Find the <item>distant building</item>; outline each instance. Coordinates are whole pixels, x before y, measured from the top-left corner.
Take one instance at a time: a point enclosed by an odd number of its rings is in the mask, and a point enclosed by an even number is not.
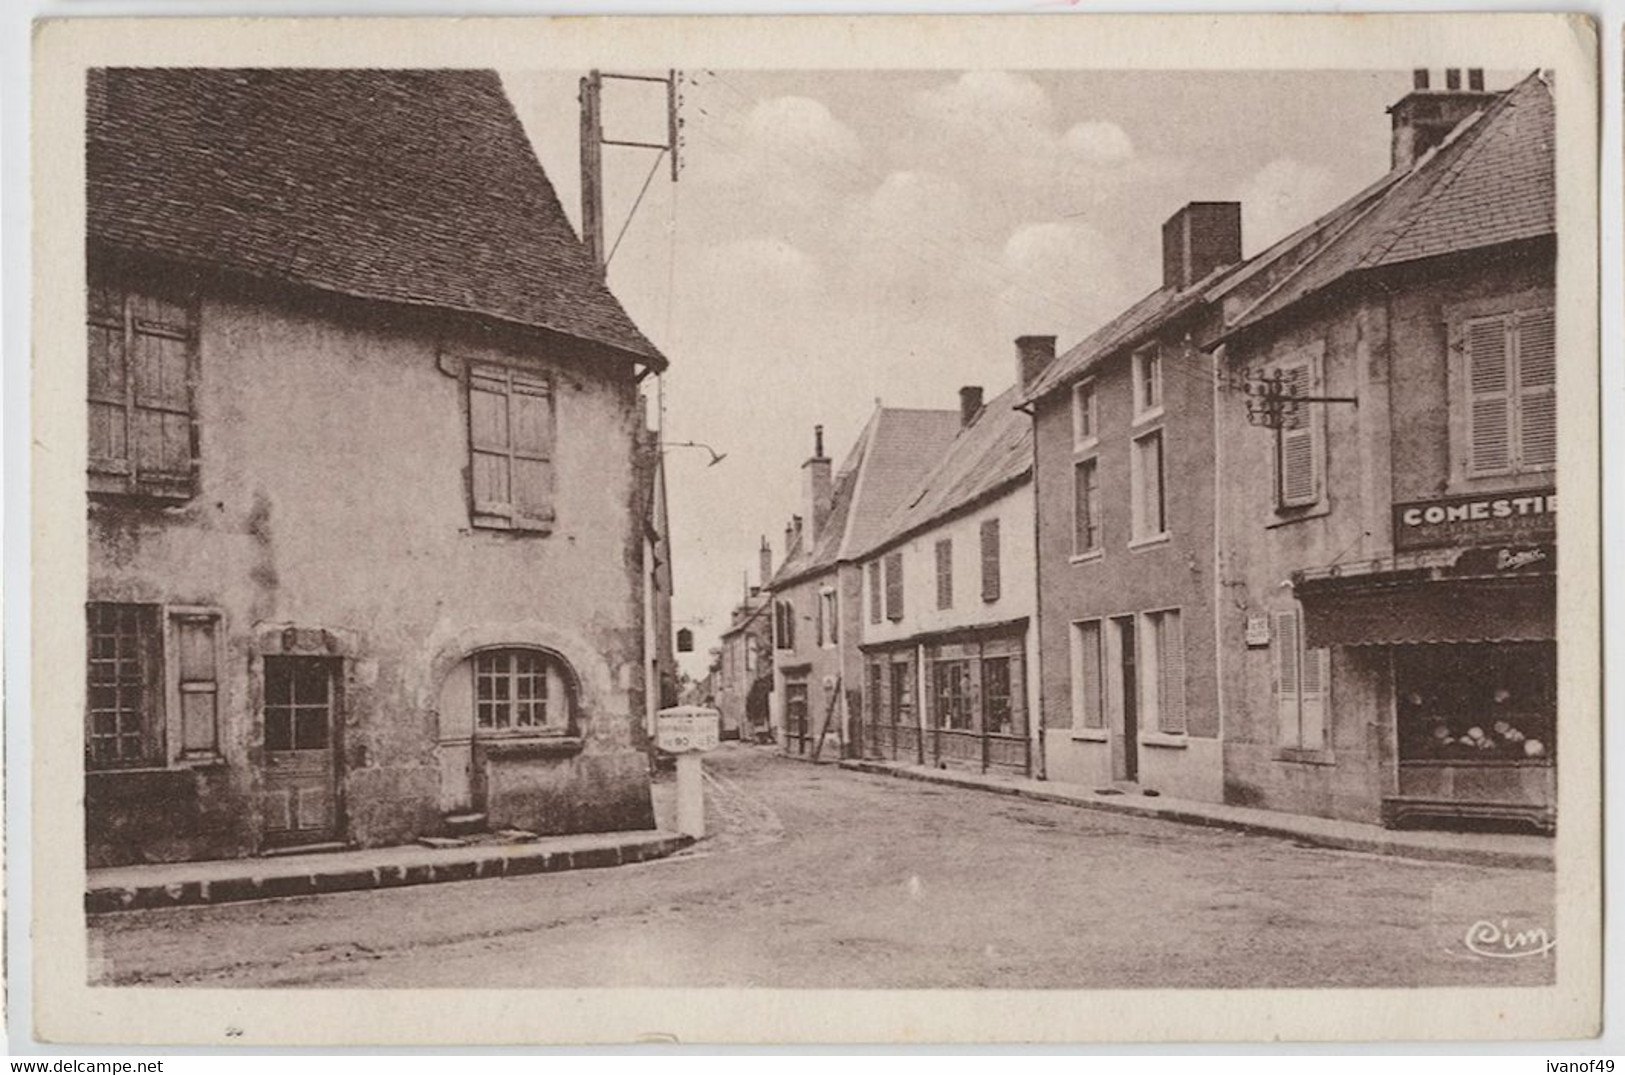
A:
[[[795,517],[786,531],[787,556],[771,584],[775,649],[775,721],[786,753],[834,760],[847,750],[849,717],[861,709],[862,654],[859,649],[862,581],[855,563],[856,550],[871,546],[900,501],[953,440],[959,425],[957,412],[877,407],[837,473],[823,451],[821,426],[816,432],[814,455],[803,464],[804,514]]]
[[[771,704],[773,688],[773,631],[772,598],[762,587],[771,581],[773,573],[771,548],[764,535],[759,552],[759,585],[747,585],[743,600],[732,612],[729,626],[721,635],[715,679],[715,703],[721,715],[722,732],[754,743],[772,739]]]
[[[655,494],[640,443],[639,375],[666,363],[623,311],[573,232],[494,72],[153,69],[92,71],[88,110],[89,602],[87,608],[86,835],[90,865],[239,856],[295,846],[382,845],[482,825],[555,833],[653,827],[641,722],[654,685],[645,631],[646,525]]]
[[[1034,547],[1030,423],[1014,406],[1014,388],[985,403],[981,387],[960,389],[960,429],[921,480],[904,494],[874,543],[859,553],[854,566],[861,580],[861,651],[863,655],[861,745],[867,756],[918,764],[1031,773],[1036,759],[1033,715],[1037,710]]]
[[[1219,411],[1215,450],[1223,483],[1219,508],[1226,798],[1231,802],[1361,821],[1494,817],[1551,825],[1555,819],[1556,667],[1556,387],[1554,125],[1551,89],[1537,73],[1503,93],[1422,83],[1393,106],[1393,170],[1369,189],[1268,253],[1219,289],[1225,320],[1212,341],[1232,384],[1284,383],[1286,395],[1333,399],[1285,406],[1272,424],[1259,397],[1229,393]]]

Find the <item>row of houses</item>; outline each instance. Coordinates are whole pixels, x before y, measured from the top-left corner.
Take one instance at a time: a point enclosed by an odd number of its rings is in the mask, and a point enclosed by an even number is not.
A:
[[[818,759],[851,756],[1019,773],[1085,785],[1386,824],[1489,818],[1550,828],[1555,822],[1556,351],[1553,108],[1550,88],[1538,72],[1502,92],[1485,91],[1481,73],[1450,71],[1439,89],[1422,70],[1391,112],[1392,168],[1360,193],[1252,258],[1243,259],[1239,204],[1196,201],[1162,227],[1162,281],[1141,300],[1059,355],[1053,336],[1017,340],[1014,385],[991,399],[967,386],[955,410],[876,409],[837,471],[817,440],[803,471],[804,507],[785,532],[785,560],[740,611],[726,639],[753,638],[756,664],[723,663],[721,691],[770,694],[771,720],[787,753]]]
[[[676,694],[670,635],[671,574],[658,436],[648,428],[639,384],[667,361],[629,319],[571,226],[494,71],[108,69],[90,72],[88,117],[88,562],[85,823],[89,865],[228,857],[331,846],[373,846],[486,829],[553,833],[654,827],[645,747],[655,707]]]

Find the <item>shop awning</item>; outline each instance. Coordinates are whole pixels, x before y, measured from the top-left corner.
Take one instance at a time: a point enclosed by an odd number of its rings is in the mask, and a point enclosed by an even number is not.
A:
[[[1556,599],[1555,580],[1548,575],[1507,579],[1415,582],[1386,585],[1376,579],[1324,580],[1297,588],[1304,612],[1305,644],[1309,647],[1548,641],[1555,640]]]

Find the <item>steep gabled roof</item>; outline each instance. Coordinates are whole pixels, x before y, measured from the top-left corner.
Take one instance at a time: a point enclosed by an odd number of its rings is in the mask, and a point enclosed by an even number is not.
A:
[[[659,368],[666,363],[614,298],[573,230],[495,72],[465,70],[151,69],[93,71],[88,124],[88,232],[92,241],[117,250],[149,254],[358,298],[461,312],[592,341]]]
[[[1394,175],[1381,187],[1379,196],[1350,215],[1347,203],[1322,220],[1336,223],[1322,229],[1318,247],[1263,293],[1238,310],[1227,310],[1224,337],[1260,322],[1358,272],[1555,234],[1555,172],[1553,104],[1549,85],[1535,72],[1458,126],[1448,139],[1405,172]]]
[[[989,402],[971,424],[962,430],[937,463],[899,504],[881,529],[881,537],[871,546],[855,548],[855,557],[867,556],[983,500],[988,495],[1030,478],[1032,462],[1032,423],[1028,416],[1014,408],[1017,392],[1013,386]]]
[[[826,571],[878,539],[901,499],[952,443],[959,426],[958,411],[877,407],[833,480],[831,508],[815,546],[807,548],[804,540],[797,540],[771,583],[772,588],[780,588],[814,573]]]

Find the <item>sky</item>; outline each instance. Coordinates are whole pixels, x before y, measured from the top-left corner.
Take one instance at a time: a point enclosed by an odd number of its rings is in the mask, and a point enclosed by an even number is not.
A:
[[[609,284],[637,323],[671,361],[662,382],[664,442],[704,442],[727,456],[714,467],[704,450],[670,448],[666,457],[674,554],[674,618],[697,638],[682,667],[697,677],[756,569],[759,540],[766,534],[780,563],[785,524],[802,500],[800,464],[812,453],[814,424],[824,425],[826,448],[839,464],[876,405],[954,409],[960,385],[982,385],[990,397],[1014,382],[1016,335],[1056,335],[1062,351],[1159,284],[1161,223],[1190,200],[1241,201],[1244,254],[1251,255],[1379,178],[1388,168],[1389,105],[1409,90],[1410,72],[783,72],[682,72],[683,164],[676,184],[662,160],[608,265]],[[503,82],[561,199],[579,230],[578,71],[507,72]],[[655,84],[610,82],[602,96],[606,138],[664,141],[665,91]],[[651,150],[605,148],[606,235],[613,246],[657,157]]]

